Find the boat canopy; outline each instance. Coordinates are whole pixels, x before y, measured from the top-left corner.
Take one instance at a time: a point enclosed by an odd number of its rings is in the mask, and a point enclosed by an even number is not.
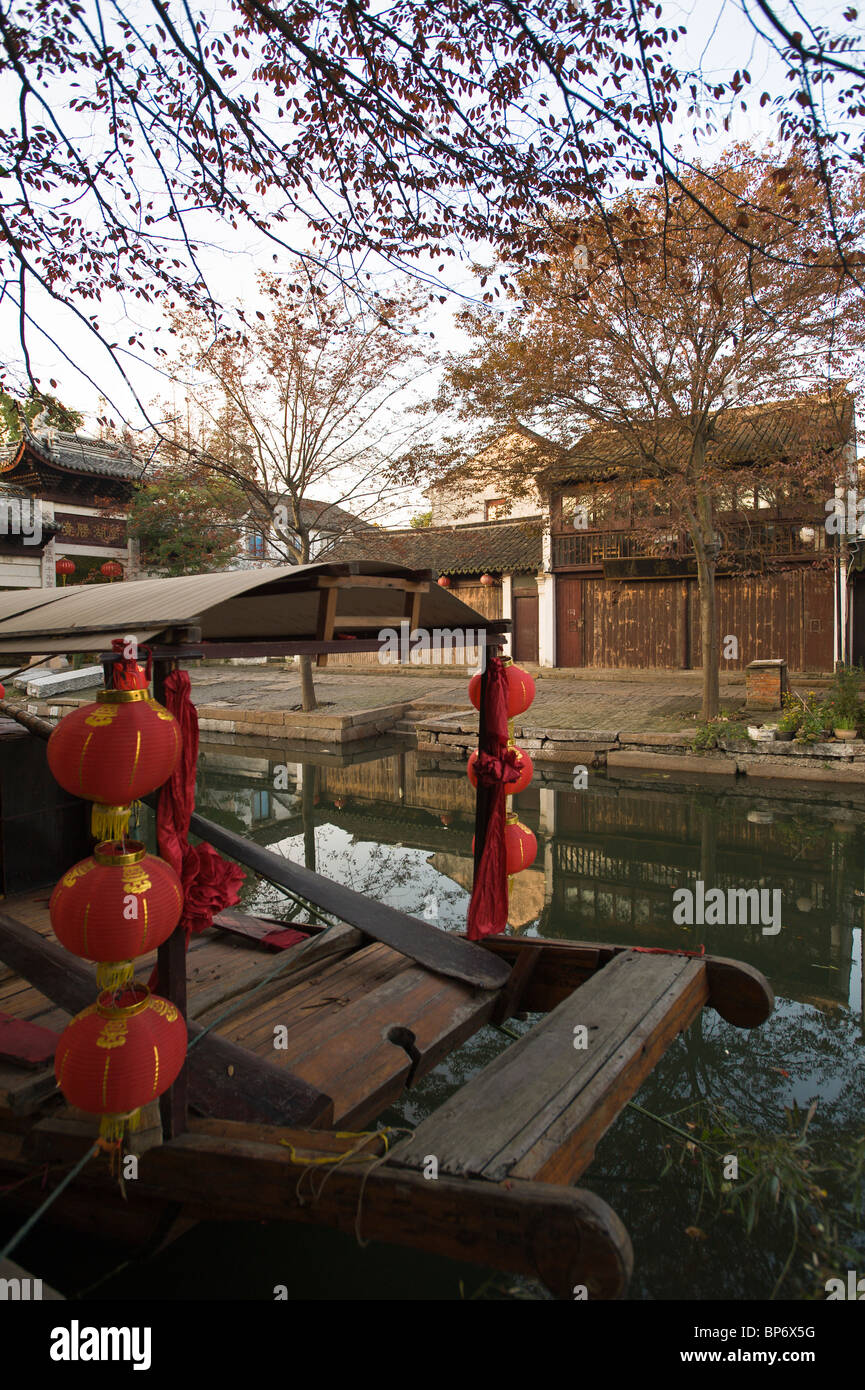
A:
[[[134,637],[139,643],[184,641],[203,644],[209,655],[221,646],[310,643],[332,652],[345,641],[345,649],[369,650],[381,631],[409,620],[412,630],[429,633],[433,630],[504,632],[510,628],[509,620],[491,621],[431,580],[429,571],[414,571],[395,563],[369,561],[324,562],[128,581],[120,583],[9,591],[0,594],[0,656],[17,657],[96,650],[120,635]]]

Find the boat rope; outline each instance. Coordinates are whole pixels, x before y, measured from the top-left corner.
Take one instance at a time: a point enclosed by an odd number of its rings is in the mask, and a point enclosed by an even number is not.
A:
[[[279,1142],[290,1150],[290,1161],[302,1167],[295,1189],[298,1204],[303,1207],[309,1200],[314,1204],[320,1197],[325,1184],[333,1173],[343,1166],[357,1161],[367,1164],[361,1181],[355,1218],[355,1236],[359,1247],[364,1248],[371,1244],[361,1236],[362,1208],[365,1188],[370,1175],[390,1157],[390,1136],[410,1136],[414,1131],[408,1127],[386,1126],[379,1130],[364,1132],[336,1132],[339,1138],[357,1138],[358,1143],[338,1154],[306,1158],[299,1157],[290,1141],[284,1139]],[[361,1152],[371,1140],[380,1140],[384,1146],[383,1152],[376,1154]],[[322,1165],[326,1170],[321,1176],[321,1181],[315,1186],[313,1169]],[[306,1177],[311,1197],[305,1198],[301,1190]]]
[[[91,1159],[103,1150],[101,1144],[97,1143],[91,1146],[28,1219],[0,1250],[0,1261],[8,1258],[11,1254],[36,1225],[45,1213],[61,1194],[80,1173]]]

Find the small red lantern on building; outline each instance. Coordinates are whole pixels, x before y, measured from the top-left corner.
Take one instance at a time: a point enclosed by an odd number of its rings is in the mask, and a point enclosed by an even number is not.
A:
[[[496,585],[496,580],[494,576],[488,573],[485,573],[480,576],[480,584],[486,587],[490,587]]]
[[[129,803],[162,786],[175,769],[181,744],[179,727],[173,716],[150,696],[148,689],[116,690],[100,690],[96,702],[75,709],[65,716],[51,734],[47,748],[48,765],[54,777],[66,791],[94,802],[92,825],[93,834],[99,841],[119,839],[129,820]]]
[[[72,866],[57,883],[49,903],[51,923],[58,939],[65,948],[83,958],[97,963],[97,981],[101,989],[120,988],[132,984],[133,958],[157,948],[172,934],[180,919],[184,899],[180,882],[172,867],[162,859],[146,852],[144,845],[136,841],[106,842],[97,845],[92,856]]]
[[[518,782],[506,784],[506,795],[513,796],[526,789],[532,780],[534,770],[532,760],[524,750],[514,745],[513,750],[517,756],[517,764],[520,774]],[[469,757],[467,765],[467,776],[472,787],[476,788],[478,784],[475,767],[479,752],[475,750]]]
[[[73,1018],[60,1037],[55,1054],[55,1075],[59,1087],[67,1101],[85,1112],[102,1116],[100,1132],[105,1139],[120,1140],[126,1128],[135,1129],[139,1110],[171,1087],[183,1067],[187,1044],[187,1029],[180,1011],[165,999],[152,995],[146,987],[135,984],[116,995],[111,991],[102,992],[97,1001]]]
[[[55,564],[55,574],[60,577],[62,586],[65,586],[67,578],[75,573],[76,567],[74,561],[66,557],[60,557]]]
[[[102,564],[100,568],[100,573],[112,582],[123,575],[123,568],[121,564],[115,560],[109,560]]]
[[[452,581],[448,575],[443,574],[439,577],[437,582],[440,587],[447,588],[451,587]]]
[[[525,712],[535,699],[535,683],[531,675],[521,668],[505,660],[505,671],[508,688],[508,717],[512,718]],[[471,702],[476,709],[480,709],[481,673],[476,673],[469,682],[469,695]]]

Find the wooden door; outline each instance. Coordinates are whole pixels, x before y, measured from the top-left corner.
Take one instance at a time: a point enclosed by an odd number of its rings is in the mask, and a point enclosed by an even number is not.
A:
[[[538,598],[536,594],[513,595],[513,653],[515,662],[539,663]]]
[[[583,633],[583,580],[572,576],[559,574],[556,578],[556,665],[560,667],[578,667],[584,665]]]

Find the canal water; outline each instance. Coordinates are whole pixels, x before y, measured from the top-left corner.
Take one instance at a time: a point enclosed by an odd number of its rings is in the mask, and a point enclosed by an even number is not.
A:
[[[738,1031],[709,1010],[676,1042],[602,1141],[581,1183],[605,1199],[625,1222],[635,1246],[634,1300],[824,1298],[825,1279],[865,1263],[857,1188],[862,1166],[865,1065],[863,970],[865,798],[847,787],[811,783],[798,799],[787,784],[636,775],[627,780],[590,772],[588,786],[575,790],[568,770],[546,768],[516,800],[517,813],[538,837],[538,860],[512,882],[511,929],[523,935],[705,951],[752,963],[768,976],[778,999],[772,1019],[754,1032]],[[381,746],[349,758],[326,752],[288,764],[249,750],[213,746],[202,749],[197,806],[207,817],[361,892],[452,931],[464,929],[470,882],[474,800],[461,763],[438,762],[398,746]],[[134,1298],[158,1288],[162,1297],[272,1299],[278,1285],[293,1299],[541,1299],[547,1295],[534,1283],[392,1247],[359,1248],[353,1239],[317,1228],[275,1224],[200,1226],[144,1267],[131,1266],[101,1283],[93,1297]],[[414,1125],[513,1040],[487,1027],[382,1118],[389,1123]],[[724,890],[757,888],[780,893],[779,919],[709,925],[674,921],[674,892],[699,883]],[[243,891],[242,908],[287,920],[304,915],[276,889],[253,882]],[[729,1179],[729,1157],[747,1163],[737,1183],[760,1193],[749,1219],[748,1200]],[[508,1025],[517,1033],[532,1025],[529,1019]],[[789,1194],[797,1193],[795,1229]]]

